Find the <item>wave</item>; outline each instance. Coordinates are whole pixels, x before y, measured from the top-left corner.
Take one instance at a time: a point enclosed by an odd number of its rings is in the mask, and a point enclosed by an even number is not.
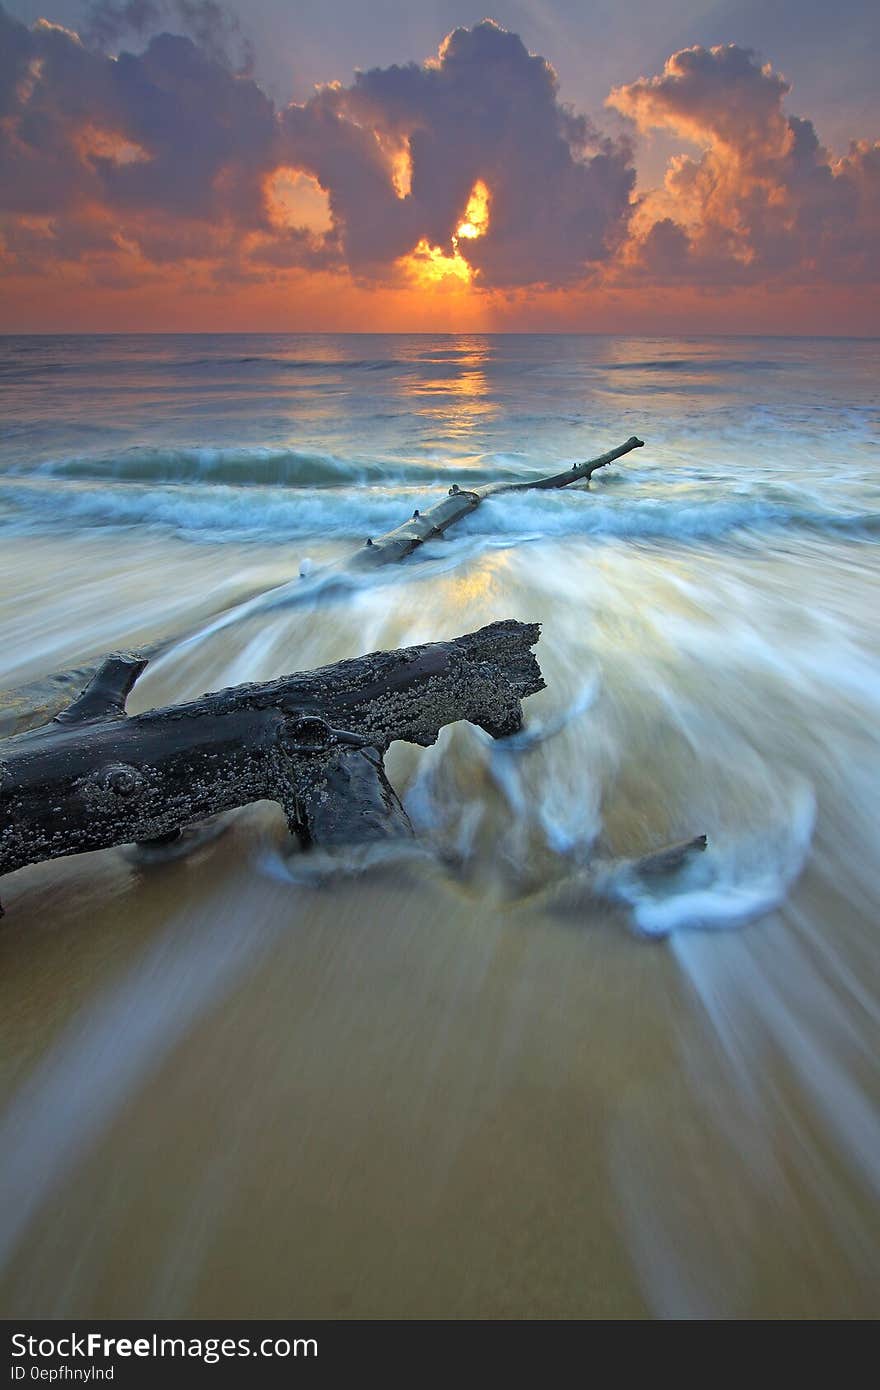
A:
[[[221,357],[208,356],[199,358],[162,360],[143,364],[175,372],[184,369],[246,367],[264,367],[289,371],[384,371],[407,366],[399,360],[391,358],[368,358],[352,359],[339,357],[311,358],[300,358],[258,354],[252,355]]]
[[[121,356],[117,359],[85,356],[78,359],[22,361],[18,353],[13,357],[0,360],[0,383],[11,385],[38,377],[64,374],[78,379],[84,377],[142,378],[146,376],[185,378],[186,373],[193,373],[193,387],[203,386],[207,375],[215,371],[227,380],[230,373],[252,379],[262,373],[319,373],[411,371],[413,364],[390,358],[372,358],[352,359],[328,357],[302,358],[266,355],[210,356],[188,358],[136,356]]]
[[[749,359],[679,358],[663,358],[643,360],[603,363],[598,366],[597,370],[608,371],[674,371],[708,373],[719,371],[731,371],[780,370],[785,364],[778,361]]]
[[[232,448],[197,448],[161,449],[135,448],[104,456],[75,456],[41,462],[36,465],[15,467],[10,473],[83,480],[152,483],[219,483],[237,486],[260,485],[265,486],[336,487],[355,484],[409,484],[442,487],[446,481],[446,469],[429,461],[424,464],[404,461],[344,459],[330,454],[271,447]],[[462,485],[474,485],[496,479],[513,480],[526,476],[526,471],[512,466],[512,461],[489,458],[455,469],[454,478]]]
[[[55,489],[4,487],[0,498],[12,503],[26,524],[42,523],[54,528],[111,527],[143,527],[173,532],[185,538],[211,540],[284,540],[299,537],[335,536],[364,538],[391,529],[406,516],[399,493],[371,489],[355,495],[339,494],[331,498],[321,491],[288,492],[271,489],[240,489],[223,486],[194,489],[179,488]]]
[[[96,527],[144,527],[170,531],[189,539],[274,541],[327,536],[357,540],[385,532],[402,523],[415,507],[431,503],[430,489],[380,487],[337,489],[238,488],[225,485],[190,487],[89,487],[76,484],[60,487],[4,484],[0,496],[10,510],[5,526]],[[512,544],[556,538],[583,538],[644,542],[711,543],[744,534],[793,529],[870,539],[880,531],[880,512],[835,512],[812,506],[740,496],[726,500],[697,500],[691,491],[679,499],[623,498],[617,489],[612,496],[535,493],[516,494],[489,500],[459,523],[454,535]]]
[[[804,867],[817,819],[814,788],[802,779],[792,792],[789,814],[777,824],[763,828],[762,836],[743,837],[742,841],[719,845],[710,842],[708,850],[669,878],[657,879],[638,875],[638,860],[600,868],[594,885],[599,894],[630,906],[636,930],[648,937],[661,937],[686,928],[717,929],[740,925],[779,907]]]
[[[712,541],[744,531],[793,528],[839,533],[870,534],[880,529],[880,513],[868,512],[847,513],[827,511],[754,497],[739,497],[728,500],[695,500],[689,489],[687,499],[629,498],[623,502],[594,495],[588,500],[562,493],[543,497],[537,505],[534,499],[542,495],[531,492],[487,501],[464,525],[499,535],[582,535],[630,540]]]

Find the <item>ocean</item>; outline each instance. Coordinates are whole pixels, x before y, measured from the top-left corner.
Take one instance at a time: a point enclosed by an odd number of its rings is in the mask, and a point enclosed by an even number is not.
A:
[[[146,868],[122,849],[31,867],[3,880],[1,1152],[11,1200],[0,1223],[3,1305],[16,1316],[653,1316],[876,1316],[880,1254],[879,930],[880,664],[878,660],[880,341],[824,338],[421,335],[0,337],[0,687],[14,686],[122,647],[179,636],[139,681],[128,706],[136,710],[386,647],[453,636],[501,617],[540,621],[545,691],[526,702],[526,731],[506,746],[460,724],[427,750],[395,744],[387,764],[427,852],[369,867],[341,853],[330,868],[291,848],[277,807],[249,807],[194,858]],[[495,497],[402,564],[330,583],[323,567],[443,496],[447,488],[547,474],[610,449],[635,433],[646,443],[581,486]],[[699,864],[671,885],[635,881],[624,861],[698,832],[710,840]]]

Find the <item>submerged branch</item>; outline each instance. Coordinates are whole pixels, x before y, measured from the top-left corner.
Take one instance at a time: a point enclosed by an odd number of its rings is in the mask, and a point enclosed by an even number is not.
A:
[[[475,509],[486,499],[507,493],[534,490],[560,489],[578,481],[589,480],[592,474],[633,450],[644,446],[644,442],[633,435],[623,444],[594,459],[577,464],[561,473],[517,482],[490,483],[473,489],[462,489],[453,484],[447,497],[425,512],[415,511],[411,519],[393,530],[377,538],[369,539],[363,549],[347,562],[361,567],[374,566],[402,560],[425,541],[442,534],[457,521]]]

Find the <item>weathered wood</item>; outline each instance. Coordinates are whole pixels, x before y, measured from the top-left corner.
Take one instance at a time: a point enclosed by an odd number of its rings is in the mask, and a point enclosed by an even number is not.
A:
[[[369,538],[360,551],[342,561],[343,566],[367,568],[400,561],[413,552],[420,544],[445,532],[451,525],[476,508],[482,500],[477,491],[463,491],[455,485],[445,499],[423,512],[415,511],[409,521],[376,539]]]
[[[140,654],[128,653],[115,653],[104,660],[79,697],[55,716],[55,722],[59,724],[82,724],[105,718],[116,718],[124,715],[127,696],[148,663],[148,658]]]
[[[381,756],[394,739],[431,745],[444,725],[466,719],[498,738],[521,728],[522,699],[544,687],[533,651],[540,626],[508,620],[451,640],[369,655],[259,685],[238,686],[194,701],[129,717],[123,713],[124,697],[145,664],[142,657],[124,654],[109,657],[78,700],[50,724],[0,742],[0,873],[51,858],[133,842],[157,841],[209,816],[262,799],[278,800],[303,843],[353,841],[409,832],[405,814],[385,777]]]
[[[0,690],[0,740],[4,739],[48,723],[69,705],[73,695],[84,688],[98,671],[100,663],[96,662],[43,676],[13,688]]]
[[[414,831],[407,815],[385,773],[382,752],[377,748],[366,746],[360,749],[338,748],[334,756],[323,761],[315,776],[301,790],[298,805],[298,821],[294,828],[301,843],[326,847],[413,837]]]
[[[450,526],[475,509],[487,498],[513,492],[562,488],[578,481],[588,480],[597,471],[637,448],[644,447],[644,442],[632,435],[625,443],[591,460],[576,464],[561,473],[514,482],[489,483],[473,489],[462,489],[453,483],[446,498],[423,512],[416,510],[410,520],[380,537],[367,539],[363,549],[344,563],[352,563],[359,567],[371,567],[401,560],[427,540],[443,534]]]
[[[556,489],[568,486],[573,482],[588,480],[594,473],[635,449],[644,447],[644,441],[635,436],[631,437],[621,445],[601,455],[594,459],[574,464],[571,468],[550,476],[515,482],[489,484],[478,490],[485,496],[529,490]]]

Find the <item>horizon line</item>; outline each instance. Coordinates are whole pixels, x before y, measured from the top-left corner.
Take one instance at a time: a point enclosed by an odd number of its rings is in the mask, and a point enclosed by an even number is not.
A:
[[[788,332],[703,332],[691,330],[646,331],[552,330],[329,330],[292,329],[150,330],[14,330],[0,329],[0,338],[33,338],[222,337],[448,337],[452,338],[471,337],[488,338],[523,337],[670,338],[695,338],[808,340],[879,342],[880,334]]]

